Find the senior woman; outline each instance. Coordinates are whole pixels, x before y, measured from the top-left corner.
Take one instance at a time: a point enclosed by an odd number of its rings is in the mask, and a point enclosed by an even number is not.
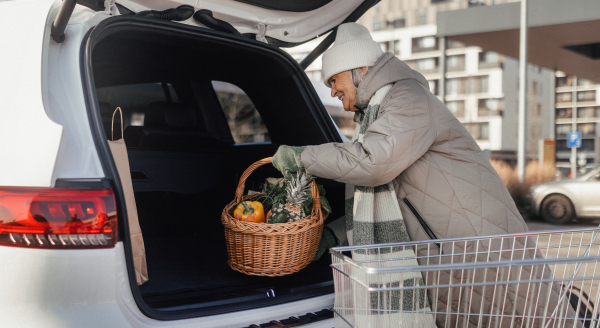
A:
[[[322,67],[325,84],[331,88],[331,95],[342,100],[344,110],[354,112],[358,125],[351,143],[332,143],[302,147],[281,146],[273,157],[273,165],[286,175],[301,170],[318,177],[331,179],[356,186],[347,199],[346,227],[348,231],[348,242],[352,245],[414,240],[496,234],[528,231],[527,227],[502,181],[483,152],[464,127],[434,94],[430,92],[425,78],[391,53],[383,53],[379,44],[372,39],[367,29],[355,22],[339,25],[334,45],[324,53]],[[365,194],[374,194],[374,204],[365,204]],[[408,235],[402,231],[405,224]]]
[[[464,127],[434,94],[430,92],[425,78],[391,53],[383,53],[379,44],[372,39],[367,29],[355,22],[339,25],[334,45],[324,53],[322,69],[325,83],[331,90],[331,96],[341,99],[344,110],[356,113],[354,118],[358,125],[351,142],[326,144],[302,147],[281,146],[273,157],[273,165],[287,177],[298,171],[352,185],[347,188],[345,223],[345,233],[335,233],[340,244],[358,245],[522,232],[528,229],[507,189],[485,155]],[[489,312],[493,306],[486,295],[475,295],[476,307],[482,306]],[[444,313],[447,301],[452,301],[454,309],[457,301],[438,296],[437,310]],[[525,303],[514,304],[509,301],[504,311],[511,314],[513,306],[521,309]],[[437,323],[442,324],[445,319],[438,314]],[[411,304],[422,309],[430,304]],[[553,287],[552,299],[556,297],[556,287]],[[477,326],[477,322],[470,322],[468,326]],[[477,315],[469,320],[479,320]],[[470,310],[479,312],[479,307]],[[420,322],[429,322],[421,317]]]

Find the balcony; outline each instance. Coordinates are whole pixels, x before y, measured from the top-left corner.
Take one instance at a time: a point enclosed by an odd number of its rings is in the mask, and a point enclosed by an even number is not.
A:
[[[503,99],[478,99],[478,117],[499,116],[503,115]]]
[[[479,55],[479,63],[478,68],[480,69],[501,68],[502,68],[502,62],[501,62],[499,54],[495,52],[480,52]]]
[[[434,36],[428,36],[426,37],[413,38],[412,41],[412,53],[418,53],[422,52],[435,51],[439,49],[438,44],[438,39]]]
[[[456,55],[454,56],[448,56],[446,60],[446,68],[447,72],[453,72],[464,71],[465,69],[465,55]]]

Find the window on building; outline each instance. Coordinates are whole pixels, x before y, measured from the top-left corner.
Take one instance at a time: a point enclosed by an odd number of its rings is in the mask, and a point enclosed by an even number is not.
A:
[[[393,44],[392,48],[390,51],[394,53],[394,55],[399,56],[401,55],[401,45],[400,40],[395,40],[390,42],[394,43]]]
[[[458,95],[462,95],[467,93],[467,90],[468,78],[453,78],[451,79],[447,79],[446,82],[446,91],[447,95],[453,96]]]
[[[600,117],[600,107],[585,107],[581,108],[578,108],[577,113],[577,117],[580,118],[596,118]]]
[[[438,80],[430,80],[428,81],[429,85],[429,88],[432,94],[437,95],[438,95]]]
[[[388,26],[389,26],[395,29],[402,28],[404,28],[406,25],[406,19],[404,18],[397,18],[392,21],[388,22]]]
[[[579,123],[581,124],[577,124],[577,130],[581,132],[582,136],[589,137],[593,137],[598,135],[597,127],[597,123]]]
[[[446,82],[446,94],[450,96],[453,96],[458,95],[458,79],[447,79]]]
[[[465,110],[465,102],[463,101],[450,101],[446,103],[447,108],[451,111],[454,116],[458,118],[464,118]]]
[[[559,103],[571,103],[572,101],[572,94],[571,92],[567,92],[565,93],[557,93],[556,96],[556,102]]]
[[[489,123],[463,123],[463,124],[467,130],[475,140],[489,140]]]
[[[465,68],[465,55],[454,55],[452,56],[448,56],[447,59],[447,71],[463,71]]]
[[[566,76],[562,77],[557,77],[556,80],[556,87],[565,87],[572,86],[572,77],[570,76]]]
[[[489,116],[501,115],[503,108],[503,99],[478,99],[478,116],[482,117]]]
[[[427,58],[423,59],[420,59],[416,61],[416,70],[422,73],[429,73],[433,71],[436,71],[437,69],[438,58]]]
[[[426,25],[428,23],[427,20],[427,13],[420,13],[418,17],[418,25]]]
[[[450,1],[452,0],[431,0],[432,5],[433,4],[436,3],[438,3]]]
[[[474,6],[481,6],[485,5],[485,0],[468,0],[468,3],[469,7]]]
[[[593,91],[583,91],[577,92],[577,101],[595,101],[596,99],[596,92],[595,90]]]
[[[251,100],[242,89],[232,84],[219,81],[212,81],[217,96],[227,120],[234,139],[235,143],[244,143],[263,142],[270,141],[270,136],[266,127],[260,115]]]
[[[375,19],[373,22],[373,31],[376,31],[383,30],[385,27],[384,21],[380,19]]]
[[[595,84],[595,83],[589,80],[581,78],[578,78],[577,81],[577,86],[587,87],[594,86]]]
[[[483,69],[484,68],[489,68],[500,67],[501,65],[500,57],[498,53],[489,51],[491,52],[480,52],[479,55],[479,65],[478,63],[479,68]]]
[[[427,36],[425,37],[413,38],[412,41],[412,52],[414,53],[418,52],[433,51],[438,49],[438,45],[437,38],[434,36]]]
[[[499,62],[499,57],[498,53],[490,51],[486,52],[480,52],[479,55],[479,61],[485,63],[495,63]]]
[[[560,118],[572,118],[572,109],[570,108],[558,108],[557,110],[556,108],[556,113],[555,115],[557,119]]]
[[[474,77],[474,85],[473,92],[476,93],[488,93],[489,91],[489,76],[476,76],[478,77]]]
[[[536,81],[532,81],[531,92],[534,95],[536,95],[538,90],[537,90],[538,88],[537,83]]]
[[[536,110],[535,114],[538,116],[540,116],[542,113],[542,108],[541,104],[537,104],[536,108],[535,106]]]
[[[570,130],[571,130],[571,124],[557,124],[556,127],[556,137],[559,138],[565,138]]]
[[[388,42],[379,42],[379,44],[383,52],[387,52],[388,50]]]

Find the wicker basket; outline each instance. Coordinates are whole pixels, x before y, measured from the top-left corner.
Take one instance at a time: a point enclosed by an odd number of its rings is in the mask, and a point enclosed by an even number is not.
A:
[[[228,262],[231,268],[247,275],[266,276],[272,277],[288,275],[297,272],[308,265],[314,258],[320,242],[324,220],[320,203],[318,189],[315,181],[312,182],[313,208],[311,215],[304,219],[295,222],[275,224],[244,222],[236,219],[232,216],[234,208],[243,200],[250,200],[263,194],[256,194],[248,196],[243,196],[246,178],[257,168],[265,164],[271,163],[271,158],[266,158],[251,165],[241,176],[235,195],[234,201],[227,205],[222,212],[222,222],[225,227],[225,235],[228,253]]]

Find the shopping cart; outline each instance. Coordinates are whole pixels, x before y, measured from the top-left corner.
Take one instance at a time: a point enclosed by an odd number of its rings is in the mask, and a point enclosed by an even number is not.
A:
[[[600,301],[598,264],[600,256],[599,228],[457,238],[401,243],[331,248],[335,293],[335,327],[374,328],[399,327],[599,327],[599,318],[597,305]]]

